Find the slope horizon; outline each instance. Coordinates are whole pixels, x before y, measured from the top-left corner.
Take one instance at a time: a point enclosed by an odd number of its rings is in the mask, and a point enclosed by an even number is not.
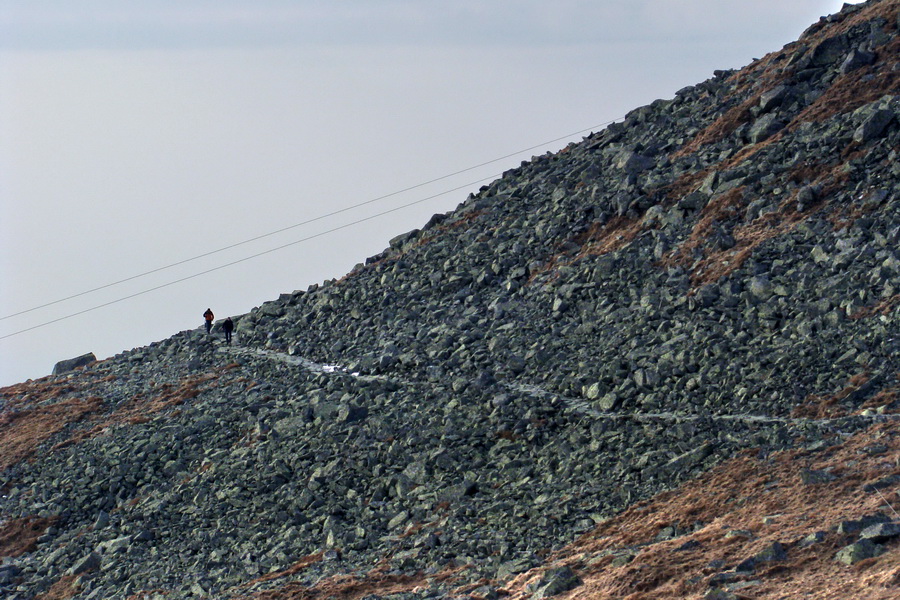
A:
[[[288,173],[296,167],[282,156],[262,169],[272,180],[257,184],[260,190],[272,190],[272,203],[263,210],[228,190],[202,189],[211,183],[207,174],[203,180],[188,181],[181,189],[168,189],[178,206],[167,209],[173,212],[186,210],[191,193],[201,198],[220,196],[200,202],[175,223],[157,220],[152,211],[142,208],[135,219],[147,223],[144,231],[178,229],[164,244],[133,229],[127,220],[132,216],[116,205],[118,189],[135,188],[134,184],[114,177],[107,183],[65,206],[48,206],[38,218],[23,214],[25,205],[41,206],[37,200],[22,202],[7,224],[20,219],[42,223],[43,232],[15,242],[17,250],[10,257],[47,255],[47,251],[31,245],[47,247],[52,238],[64,239],[69,228],[91,232],[56,256],[71,255],[73,265],[61,259],[30,266],[3,262],[8,283],[0,302],[7,315],[58,297],[57,290],[65,289],[73,293],[111,282],[105,273],[118,273],[122,278],[144,269],[152,269],[221,245],[220,240],[237,241],[245,237],[232,235],[239,229],[252,233],[272,231],[271,219],[259,218],[293,199],[286,199],[310,182],[287,181],[275,172],[279,168]],[[176,331],[197,327],[203,310],[211,305],[219,316],[242,314],[276,295],[345,275],[358,261],[381,251],[393,235],[384,235],[384,226],[351,231],[315,247],[303,244],[293,250],[273,256],[258,267],[220,272],[206,276],[196,283],[180,284],[166,291],[165,296],[157,292],[133,302],[121,303],[6,340],[0,340],[0,385],[47,375],[55,362],[92,351],[102,359],[128,349],[158,341]],[[558,111],[549,111],[543,116],[535,110],[528,118],[534,130],[521,126],[521,116],[511,111],[505,117],[497,109],[468,120],[472,127],[455,127],[454,140],[443,149],[432,148],[416,157],[429,156],[414,172],[439,176],[471,165],[469,158],[488,160],[594,123],[623,116],[626,110],[660,97],[669,97],[686,82],[699,80],[692,74],[709,73],[714,68],[736,67],[746,64],[752,54],[743,46],[734,45],[734,54],[726,54],[732,65],[710,62],[709,52],[698,52],[696,48],[681,56],[671,52],[676,64],[653,65],[662,52],[659,46],[646,49],[628,46],[624,55],[644,65],[642,81],[635,85],[611,78],[598,83],[589,82],[587,91],[569,111],[579,119],[552,117]],[[583,74],[562,76],[561,64],[572,61],[564,52],[544,48],[537,51],[523,50],[501,53],[487,61],[494,73],[512,70],[498,85],[476,70],[467,78],[454,79],[457,88],[505,88],[521,97],[533,96],[535,107],[552,105],[552,88],[569,89],[579,80],[585,86]],[[171,277],[148,278],[145,284],[116,287],[114,293],[93,294],[81,300],[33,313],[38,324],[121,298],[221,264],[214,261],[199,262],[198,267],[173,271]],[[450,211],[466,194],[458,191],[399,214],[395,234],[423,225],[433,213]],[[418,182],[410,177],[388,179],[389,162],[410,162],[409,154],[394,154],[377,170],[381,173],[365,176],[373,195],[392,192]],[[548,84],[516,88],[524,78],[518,67],[522,62],[531,66],[545,59],[555,61],[550,69],[561,74]],[[473,177],[449,180],[448,187],[427,187],[422,189],[422,197],[498,173],[519,161],[541,153],[543,149],[524,153],[504,166],[499,162],[471,173]],[[147,53],[135,64],[107,56],[97,63],[100,73],[110,75],[145,64],[157,75],[167,73],[166,62],[152,63]],[[56,224],[61,218],[80,223],[77,207],[97,201],[88,227]],[[326,178],[332,192],[349,206],[360,199],[358,189],[336,188],[333,175]],[[179,88],[191,74],[190,67],[168,73]],[[363,164],[375,162],[366,154],[378,149],[367,146],[350,169],[359,170]],[[9,331],[19,331],[36,323],[19,319],[5,321]],[[507,95],[499,95],[487,101],[492,108],[510,108]],[[142,90],[148,83],[137,76],[123,80],[129,89]],[[442,90],[468,104],[472,98],[445,83]],[[208,222],[213,234],[193,232],[189,224]],[[387,137],[394,135],[389,128],[397,123],[387,120],[376,125]],[[137,202],[149,207],[161,199],[146,193]],[[134,104],[117,105],[109,117],[116,119]],[[253,146],[260,155],[272,155],[259,144],[267,140],[253,138]],[[421,98],[424,105],[434,104],[437,92],[431,90]],[[611,73],[614,61],[594,59],[601,67]],[[121,231],[104,242],[99,252],[94,242],[117,230]],[[324,52],[320,57],[340,65],[344,59]],[[791,13],[796,32],[808,22]],[[372,127],[361,121],[344,130],[346,138],[353,136],[352,127]],[[702,64],[692,65],[692,53],[707,54]],[[196,53],[186,64],[199,67],[205,64]],[[461,148],[470,148],[476,138],[480,153],[460,152]],[[223,262],[243,258],[241,253],[225,253]],[[474,67],[478,51],[465,57],[464,63]],[[108,140],[115,143],[131,131],[126,128]],[[403,126],[401,130],[413,129],[425,123],[424,119]],[[36,72],[44,72],[49,63],[33,62]],[[408,195],[396,197],[398,204],[420,198]],[[83,49],[79,58],[92,61],[97,57]],[[79,181],[86,178],[74,168],[66,170]],[[229,165],[234,157],[211,153]],[[69,67],[59,66],[47,73],[66,73]],[[231,51],[230,58],[240,65],[240,52]],[[15,241],[20,232],[12,229],[6,239]],[[309,163],[317,168],[324,164],[319,156]],[[440,61],[449,56],[436,52],[431,58]],[[165,172],[173,172],[168,160],[161,164]],[[225,90],[213,74],[214,89]],[[303,210],[294,221],[298,222],[311,212]],[[123,261],[141,269],[122,269]],[[145,167],[134,181],[144,181]],[[199,102],[210,98],[195,97],[187,102]],[[326,194],[325,187],[315,189],[318,195]],[[561,146],[548,146],[546,150],[555,152]],[[333,154],[334,142],[328,142],[328,151]],[[252,247],[261,251],[269,248],[258,244]],[[250,56],[273,58],[261,52]],[[282,190],[275,190],[278,181],[285,184]],[[181,123],[179,118],[161,129]],[[221,109],[228,115],[231,107],[223,105]],[[142,101],[137,106],[144,110],[149,106]],[[602,110],[590,109],[591,104],[602,106]],[[94,84],[103,85],[104,79],[95,79]],[[510,134],[499,134],[501,125]],[[59,88],[58,96],[64,97],[64,88]],[[581,62],[590,55],[578,55]],[[89,96],[82,95],[83,102],[89,102]],[[234,169],[223,181],[237,173]],[[777,24],[784,28],[786,18]],[[210,240],[202,247],[199,240]],[[286,110],[280,103],[276,111]],[[292,241],[282,236],[277,241]],[[830,3],[836,10],[840,3]],[[397,78],[405,74],[398,69]],[[88,179],[100,179],[96,174]]]

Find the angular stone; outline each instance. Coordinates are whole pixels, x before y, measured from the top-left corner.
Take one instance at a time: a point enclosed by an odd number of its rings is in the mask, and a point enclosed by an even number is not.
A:
[[[551,569],[544,573],[536,584],[534,584],[534,591],[532,598],[536,599],[547,598],[554,596],[573,589],[582,584],[581,580],[568,566]]]
[[[590,400],[596,400],[600,395],[602,391],[603,387],[601,383],[595,382],[587,386],[583,386],[582,392],[584,397]]]
[[[864,539],[840,549],[835,556],[835,560],[849,566],[857,563],[863,560],[876,557],[882,553],[883,549],[881,546],[868,539]]]
[[[412,229],[414,230],[396,236],[389,241],[389,246],[395,249],[399,249],[415,238],[420,232],[420,229]]]
[[[754,277],[750,280],[748,288],[750,293],[756,298],[760,300],[766,300],[770,298],[773,292],[773,286],[768,278],[762,274]]]
[[[876,543],[880,543],[896,537],[900,536],[900,524],[893,522],[887,522],[885,523],[878,523],[867,527],[861,531],[859,535],[861,539],[868,539]]]
[[[388,523],[388,529],[395,529],[400,526],[404,524],[409,518],[409,513],[406,511],[402,511],[393,517]]]
[[[618,395],[614,392],[609,392],[597,401],[597,409],[604,411],[610,411],[614,409],[618,405],[619,401]]]
[[[637,174],[650,168],[653,164],[653,160],[634,152],[623,152],[616,161],[616,167],[624,171],[628,174]]]
[[[765,140],[784,128],[785,124],[775,113],[768,113],[755,121],[750,127],[748,134],[748,139],[753,143],[758,143]]]
[[[81,367],[91,364],[97,360],[95,355],[91,352],[74,358],[57,362],[53,369],[52,374],[57,375],[74,370]]]
[[[21,571],[16,565],[10,564],[0,565],[0,585],[8,585],[14,583]]]
[[[811,51],[809,66],[813,68],[831,66],[843,57],[847,51],[848,47],[847,35],[843,34],[827,38],[815,46]]]
[[[781,562],[787,559],[787,554],[782,544],[776,541],[762,549],[762,550],[753,557],[757,563],[764,562]]]
[[[791,90],[790,86],[780,85],[764,93],[760,96],[759,107],[762,112],[768,112],[782,103],[787,94]]]
[[[131,542],[131,536],[123,536],[118,538],[117,538],[100,543],[97,547],[98,551],[104,554],[113,554],[127,549]]]
[[[888,488],[895,485],[900,484],[900,475],[895,474],[886,476],[872,483],[864,485],[862,489],[867,493],[871,493],[879,490]]]
[[[502,581],[520,573],[526,572],[532,568],[537,564],[531,557],[523,557],[504,562],[497,568],[497,578]]]
[[[851,51],[842,64],[840,69],[841,73],[846,74],[865,66],[870,65],[874,62],[876,57],[874,53],[858,49],[855,49]]]
[[[826,471],[819,470],[801,469],[800,474],[801,479],[804,484],[811,485],[827,483],[835,480],[836,476]]]
[[[66,573],[70,575],[78,575],[85,572],[95,570],[99,568],[101,564],[101,558],[99,554],[95,552],[92,552],[76,562]]]
[[[805,548],[824,541],[827,533],[820,531],[809,534],[797,543],[800,548]]]
[[[859,144],[865,144],[880,137],[890,123],[896,116],[893,110],[887,109],[879,109],[874,112],[868,117],[864,121],[855,131],[852,139]]]

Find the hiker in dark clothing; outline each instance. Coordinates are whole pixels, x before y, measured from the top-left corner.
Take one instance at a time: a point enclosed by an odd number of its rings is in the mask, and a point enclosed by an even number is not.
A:
[[[223,328],[225,335],[226,344],[230,344],[232,339],[232,333],[234,328],[234,324],[231,318],[227,317],[223,324]]]
[[[210,334],[214,318],[214,315],[210,308],[208,308],[203,315],[204,316],[206,329],[207,334]]]

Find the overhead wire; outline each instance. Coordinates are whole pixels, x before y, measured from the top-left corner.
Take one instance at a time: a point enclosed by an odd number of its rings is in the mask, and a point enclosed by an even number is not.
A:
[[[7,334],[0,336],[0,340],[9,338],[65,320],[131,299],[155,291],[217,271],[326,235],[385,215],[390,214],[453,192],[499,177],[502,174],[495,174],[460,186],[383,211],[379,213],[355,220],[309,236],[214,267],[165,283],[125,296],[29,327]]]
[[[588,131],[594,131],[619,120],[615,119],[584,129],[469,167],[365,201],[336,210],[287,226],[209,251],[133,275],[36,306],[0,317],[0,321],[19,316],[141,278],[229,250],[334,216],[414,190],[525,153]],[[1,340],[9,336],[0,336]],[[445,193],[460,189],[456,188]]]

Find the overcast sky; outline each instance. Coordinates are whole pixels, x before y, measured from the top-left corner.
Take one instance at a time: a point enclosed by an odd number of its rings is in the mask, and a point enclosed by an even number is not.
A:
[[[276,296],[339,276],[386,247],[391,237],[422,225],[432,214],[451,210],[484,183],[530,157],[559,149],[637,107],[709,78],[715,69],[739,68],[793,40],[821,16],[837,12],[843,3],[829,0],[445,0],[194,0],[112,1],[0,0],[0,386],[48,375],[56,361],[93,351],[101,359],[200,325],[208,306],[220,317],[241,314]]]

